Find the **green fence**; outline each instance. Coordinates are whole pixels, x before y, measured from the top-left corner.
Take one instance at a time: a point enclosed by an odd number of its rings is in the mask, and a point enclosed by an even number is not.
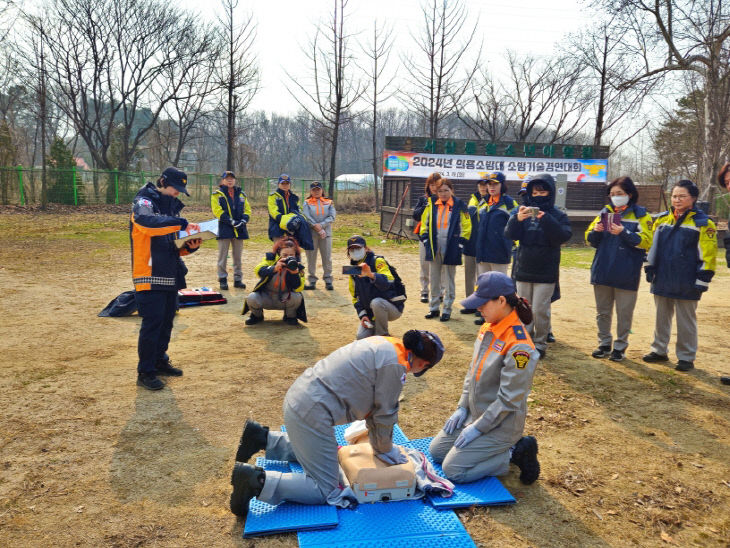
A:
[[[99,204],[129,204],[139,189],[148,181],[155,181],[160,173],[86,170],[76,168],[66,169],[46,169],[48,202],[72,205]],[[0,167],[0,202],[4,205],[24,205],[41,203],[41,168],[15,167]],[[209,204],[212,191],[220,184],[220,174],[208,174],[188,173],[188,190],[190,197],[184,197],[184,201],[189,204]],[[253,204],[262,205],[266,203],[267,197],[277,187],[277,177],[242,177],[237,180]],[[311,179],[293,179],[292,190],[303,197],[308,195]],[[346,183],[336,194],[357,194],[369,190],[366,186],[359,188],[353,187],[353,183]]]

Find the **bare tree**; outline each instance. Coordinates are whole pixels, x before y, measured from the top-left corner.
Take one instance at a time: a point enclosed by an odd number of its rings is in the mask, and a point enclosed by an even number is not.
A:
[[[423,22],[422,33],[418,36],[412,35],[421,54],[417,57],[402,58],[402,63],[409,75],[410,85],[409,89],[402,90],[401,99],[404,105],[418,114],[426,124],[429,138],[439,137],[439,125],[443,119],[455,112],[460,105],[480,64],[481,44],[474,57],[470,59],[472,45],[470,41],[478,25],[478,21],[468,30],[466,26],[468,14],[462,0],[429,0],[422,7]]]
[[[701,80],[704,96],[703,138],[702,155],[699,159],[701,178],[697,183],[701,190],[700,199],[706,199],[710,193],[721,163],[728,155],[727,127],[730,116],[730,73],[729,50],[727,41],[730,36],[730,7],[721,0],[706,0],[702,2],[691,0],[656,0],[652,2],[644,0],[596,0],[597,5],[605,7],[621,25],[623,55],[632,57],[639,68],[636,75],[624,81],[623,86],[627,88],[660,78],[676,71],[696,72]]]
[[[211,45],[207,40],[200,41],[199,22],[195,16],[183,12],[160,0],[50,0],[46,17],[47,25],[43,45],[47,49],[49,86],[54,101],[64,113],[88,148],[94,164],[102,168],[125,170],[139,154],[140,147],[168,104],[180,96],[186,81],[191,78],[194,70],[208,59]],[[169,79],[173,69],[177,79]]]
[[[338,139],[341,126],[352,121],[357,115],[353,108],[365,90],[363,84],[350,73],[354,59],[348,47],[352,36],[346,32],[345,27],[347,0],[334,0],[332,16],[328,24],[318,25],[307,55],[312,65],[312,86],[305,86],[296,79],[287,74],[304,96],[303,100],[292,94],[301,107],[306,110],[319,125],[326,129],[330,153],[328,195],[334,196]]]
[[[226,93],[222,108],[226,115],[226,169],[235,171],[236,148],[238,136],[236,125],[238,117],[248,106],[258,90],[259,86],[259,71],[253,49],[253,45],[256,35],[256,28],[252,15],[247,16],[238,24],[235,11],[239,0],[220,0],[225,14],[217,20],[225,33],[224,53],[221,57],[221,62],[219,67],[220,83]]]
[[[479,73],[474,77],[470,90],[470,99],[456,109],[457,116],[474,135],[478,139],[484,139],[492,141],[498,141],[506,136],[513,124],[516,111],[512,108],[512,100],[504,86],[501,82],[495,80],[486,70],[480,69]]]
[[[363,95],[371,110],[370,125],[371,132],[372,164],[375,204],[376,209],[379,209],[379,189],[378,182],[382,165],[382,146],[379,146],[378,133],[378,117],[380,104],[394,95],[395,91],[387,91],[394,80],[394,76],[385,74],[393,44],[392,27],[380,28],[376,20],[373,25],[372,41],[365,45],[364,52],[370,66],[366,69],[370,80],[369,92]]]

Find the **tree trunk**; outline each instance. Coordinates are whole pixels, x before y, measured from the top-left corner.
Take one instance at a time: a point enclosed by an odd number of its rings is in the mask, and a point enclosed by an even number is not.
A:
[[[376,211],[380,209],[379,200],[378,177],[378,167],[381,160],[378,158],[377,149],[377,102],[374,98],[373,105],[372,136],[372,153],[373,161],[372,159],[374,194]]]
[[[718,80],[718,71],[713,67],[707,69],[705,81],[704,110],[705,121],[704,130],[704,146],[701,160],[702,164],[699,171],[701,180],[697,182],[700,189],[699,199],[704,201],[711,199],[715,181],[718,174],[723,133],[719,118],[719,106],[716,102],[724,100],[719,95],[720,86]]]
[[[608,43],[609,39],[606,29],[604,39],[604,45],[602,63],[598,105],[596,119],[596,124],[594,136],[594,141],[593,145],[597,148],[601,146],[601,142],[603,133],[603,129],[605,110],[605,97],[607,74]]]
[[[340,111],[338,107],[336,111],[335,118],[332,129],[332,133],[331,148],[329,177],[328,194],[330,198],[334,197],[335,185],[336,158],[340,119]]]

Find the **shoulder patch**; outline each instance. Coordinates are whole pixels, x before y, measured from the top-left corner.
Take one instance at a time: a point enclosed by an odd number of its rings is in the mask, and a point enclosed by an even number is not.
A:
[[[530,359],[530,353],[522,350],[512,352],[512,356],[515,361],[516,367],[519,369],[524,369],[528,363]]]
[[[137,203],[141,206],[149,208],[153,208],[153,205],[151,201],[145,198],[140,198],[140,199]]]
[[[512,326],[512,328],[515,336],[517,340],[523,340],[527,339],[526,332],[525,334],[524,327],[521,325]]]
[[[505,345],[505,341],[504,341],[497,339],[493,342],[493,348],[495,352],[500,352],[504,349]]]
[[[707,228],[706,233],[707,237],[711,239],[714,239],[716,234],[716,229],[713,227],[711,226]]]

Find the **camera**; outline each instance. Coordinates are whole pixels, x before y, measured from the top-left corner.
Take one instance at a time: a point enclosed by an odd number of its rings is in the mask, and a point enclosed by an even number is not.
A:
[[[538,207],[529,207],[531,216],[534,218],[537,218],[540,211],[540,208]]]
[[[287,269],[292,270],[298,270],[299,264],[298,260],[294,257],[290,257],[286,259],[285,265]]]

